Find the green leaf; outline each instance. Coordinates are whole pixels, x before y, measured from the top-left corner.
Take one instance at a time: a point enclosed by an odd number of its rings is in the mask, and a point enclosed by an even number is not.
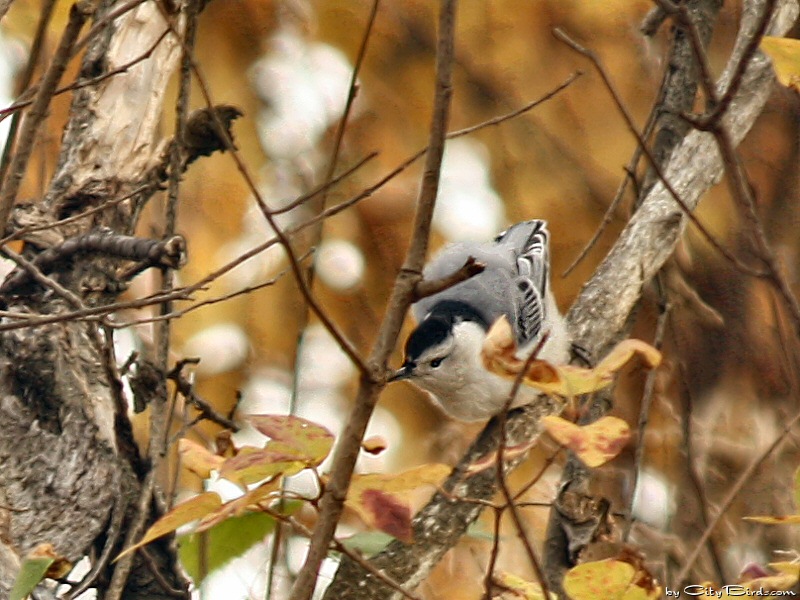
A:
[[[342,543],[347,549],[358,552],[367,557],[377,554],[385,548],[389,543],[395,539],[392,535],[379,531],[367,531],[357,533],[342,541]]]
[[[228,518],[207,531],[179,537],[179,556],[182,564],[197,586],[206,576],[244,553],[254,545],[262,540],[275,529],[275,519],[265,513],[248,513],[241,516]]]
[[[9,600],[23,600],[28,597],[39,583],[43,580],[48,569],[56,560],[51,557],[26,558],[22,564],[9,597]]]

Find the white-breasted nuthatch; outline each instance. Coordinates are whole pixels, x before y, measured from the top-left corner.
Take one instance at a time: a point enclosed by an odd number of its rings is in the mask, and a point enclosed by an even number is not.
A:
[[[519,350],[518,356],[524,360],[539,346],[542,339],[547,336],[536,357],[556,364],[563,364],[569,361],[570,338],[550,288],[549,273],[549,235],[545,220],[532,220],[518,223],[497,236],[493,242],[452,244],[445,247],[424,269],[424,278],[435,281],[457,271],[471,256],[486,267],[484,271],[443,291],[419,301],[411,307],[418,324],[406,341],[404,364],[390,377],[390,381],[406,379],[431,394],[446,413],[459,420],[476,421],[489,418],[502,410],[512,392],[513,382],[487,371],[482,364],[481,350],[488,328],[504,314],[512,327]],[[510,407],[526,405],[540,395],[533,389],[522,386]]]

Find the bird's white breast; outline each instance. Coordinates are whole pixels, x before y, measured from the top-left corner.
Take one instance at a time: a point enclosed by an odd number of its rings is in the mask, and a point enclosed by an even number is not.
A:
[[[513,382],[500,377],[486,370],[482,363],[480,355],[485,333],[479,325],[467,321],[456,325],[453,332],[455,343],[453,352],[443,364],[442,370],[433,377],[422,380],[419,384],[433,395],[435,401],[449,414],[458,420],[475,421],[488,419],[502,410],[513,388]],[[535,390],[521,385],[511,406],[512,408],[526,404],[534,400],[538,394]]]

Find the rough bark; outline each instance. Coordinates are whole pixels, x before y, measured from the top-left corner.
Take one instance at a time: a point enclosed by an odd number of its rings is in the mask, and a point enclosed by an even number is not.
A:
[[[6,598],[21,560],[29,550],[43,543],[52,544],[57,553],[74,562],[95,550],[99,556],[107,545],[118,552],[126,522],[133,516],[145,471],[131,442],[125,407],[108,340],[96,322],[67,321],[4,331],[0,337],[0,506],[0,599]],[[94,78],[131,62],[152,49],[152,55],[124,71],[75,92],[56,172],[42,201],[14,208],[9,231],[23,225],[46,225],[138,190],[131,198],[85,218],[28,237],[23,257],[32,262],[45,251],[102,227],[117,233],[131,233],[142,204],[155,193],[161,158],[158,130],[166,86],[180,56],[180,41],[164,32],[169,27],[157,5],[148,1],[123,14],[107,18],[119,6],[108,0],[98,7],[79,78]],[[47,273],[56,285],[29,285],[24,294],[9,289],[2,299],[9,310],[37,314],[62,314],[81,306],[106,304],[115,300],[120,287],[111,275],[120,258],[96,253],[57,263]],[[183,585],[168,547],[158,544],[149,548],[149,565],[139,558],[122,595],[126,598],[170,598]],[[110,568],[107,564],[95,582],[101,595],[108,581]],[[168,15],[176,32],[182,31],[183,16],[179,13]]]

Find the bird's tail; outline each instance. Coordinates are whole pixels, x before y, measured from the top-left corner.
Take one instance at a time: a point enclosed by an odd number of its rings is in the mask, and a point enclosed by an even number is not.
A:
[[[549,234],[546,221],[542,220],[531,220],[516,224],[497,236],[495,242],[500,245],[506,246],[513,250],[517,257],[517,263],[519,274],[530,279],[538,289],[543,297],[548,286],[549,266]]]

